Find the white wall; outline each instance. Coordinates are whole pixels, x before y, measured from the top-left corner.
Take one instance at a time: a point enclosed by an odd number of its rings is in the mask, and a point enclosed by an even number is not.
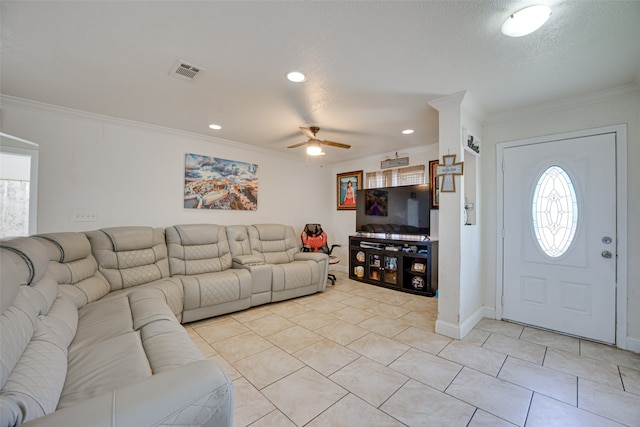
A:
[[[482,192],[484,200],[481,207],[482,217],[482,245],[485,291],[484,304],[495,308],[497,228],[496,196],[497,186],[496,143],[540,136],[627,123],[628,151],[627,163],[628,173],[628,251],[627,255],[628,299],[627,343],[629,348],[640,351],[640,262],[640,221],[640,193],[637,188],[640,183],[640,89],[634,85],[525,109],[491,117],[485,125],[482,149]]]
[[[312,164],[307,166],[304,158],[254,148],[247,145],[136,123],[3,97],[2,102],[2,131],[39,143],[39,181],[38,232],[79,231],[122,225],[148,225],[161,227],[181,223],[247,224],[264,223],[283,223],[292,225],[300,233],[306,222],[332,223],[335,206],[331,204],[335,177],[330,168]],[[258,164],[259,193],[257,211],[196,210],[183,208],[184,162],[185,153],[193,153]],[[97,222],[73,222],[74,211],[97,211]]]
[[[333,211],[331,223],[331,227],[322,226],[328,235],[329,244],[340,244],[341,248],[336,248],[334,254],[341,258],[341,263],[334,268],[338,270],[347,271],[349,258],[348,253],[348,237],[355,234],[356,226],[356,210],[337,210],[337,174],[354,171],[363,170],[363,181],[367,172],[381,171],[380,162],[386,159],[395,158],[396,152],[395,150],[385,154],[372,156],[355,161],[342,163],[334,165],[332,171],[333,175],[332,198],[331,204]],[[409,157],[409,166],[425,164],[427,184],[428,182],[428,171],[429,161],[438,159],[438,146],[437,141],[425,141],[425,145],[421,147],[398,152],[398,157]],[[433,233],[433,228],[437,223],[437,210],[432,210],[432,217],[430,225]]]

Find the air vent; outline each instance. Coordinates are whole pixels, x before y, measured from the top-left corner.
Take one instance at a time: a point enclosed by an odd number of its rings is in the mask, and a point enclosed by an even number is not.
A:
[[[192,81],[200,72],[204,70],[203,68],[188,63],[180,60],[178,60],[172,68],[169,74],[181,79]]]

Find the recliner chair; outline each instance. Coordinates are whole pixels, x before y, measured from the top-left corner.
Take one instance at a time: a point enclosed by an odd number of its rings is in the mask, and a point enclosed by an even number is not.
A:
[[[303,244],[301,250],[305,252],[322,252],[329,255],[329,265],[338,264],[341,260],[337,257],[332,255],[332,252],[335,247],[342,247],[338,244],[334,244],[330,248],[327,243],[327,236],[320,224],[306,224],[304,229],[301,235],[302,243]],[[334,274],[329,273],[327,278],[331,281],[332,285],[335,285],[336,277]]]

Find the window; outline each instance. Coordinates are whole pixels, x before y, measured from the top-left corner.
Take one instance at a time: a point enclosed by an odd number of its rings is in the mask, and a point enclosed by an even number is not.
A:
[[[547,256],[554,258],[563,255],[570,247],[574,237],[578,222],[578,206],[575,189],[571,179],[566,171],[559,166],[554,165],[547,168],[541,175],[537,182],[532,200],[532,223],[539,246]]]
[[[388,169],[383,171],[371,172],[366,172],[366,188],[372,189],[377,188],[421,184],[426,183],[425,174],[425,165],[418,165],[395,169]]]

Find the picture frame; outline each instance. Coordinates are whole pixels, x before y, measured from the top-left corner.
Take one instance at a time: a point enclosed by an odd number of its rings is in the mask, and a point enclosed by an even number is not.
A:
[[[438,160],[429,161],[429,169],[430,185],[431,207],[434,209],[439,209],[439,197],[440,193],[439,184],[439,180],[435,173],[437,173],[436,169],[439,162]]]
[[[356,210],[356,202],[357,190],[363,188],[363,170],[356,171],[341,173],[337,174],[337,186],[336,190],[337,198],[337,210]]]

